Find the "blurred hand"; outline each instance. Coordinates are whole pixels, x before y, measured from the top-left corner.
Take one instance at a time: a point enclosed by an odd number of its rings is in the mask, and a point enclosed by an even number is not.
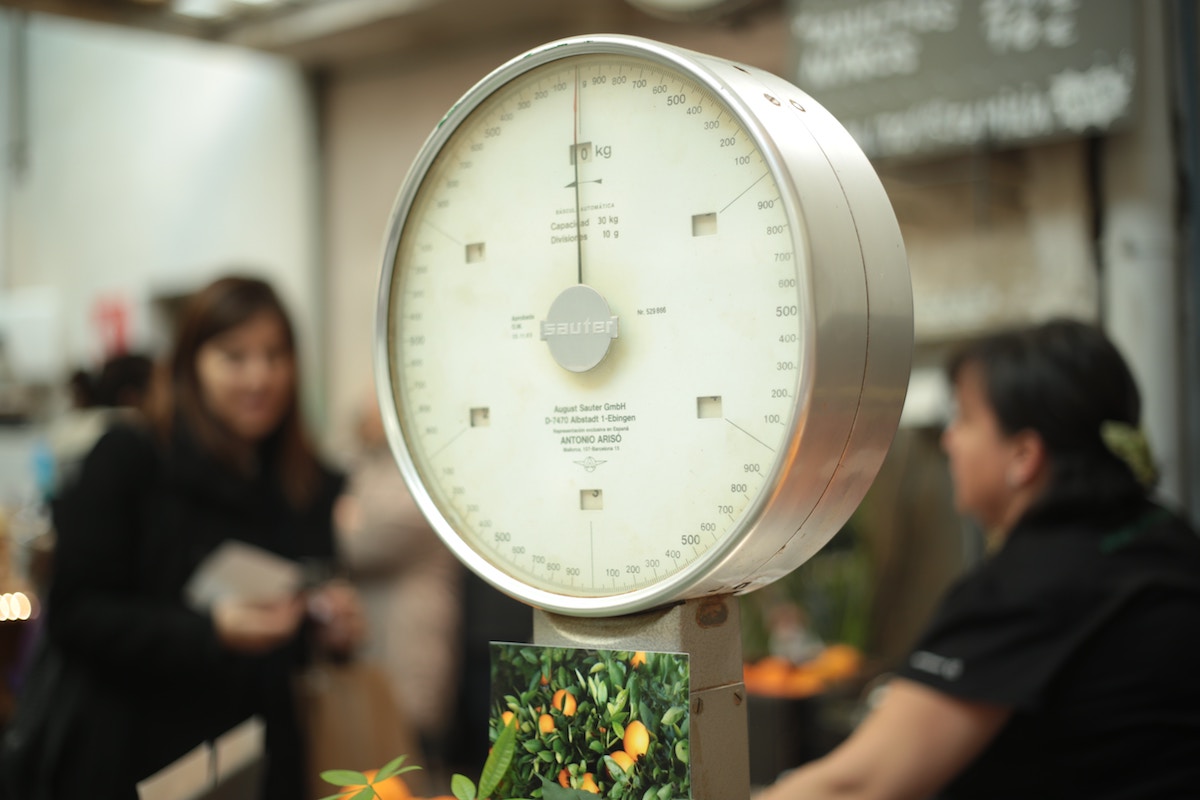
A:
[[[348,654],[363,642],[366,635],[366,619],[358,593],[347,582],[335,580],[325,584],[309,594],[308,605],[309,614],[316,624],[317,645],[331,653]]]
[[[213,624],[219,640],[226,649],[245,654],[260,654],[276,649],[294,636],[304,618],[305,608],[303,601],[297,596],[273,601],[248,601],[232,599],[218,602],[212,612]]]

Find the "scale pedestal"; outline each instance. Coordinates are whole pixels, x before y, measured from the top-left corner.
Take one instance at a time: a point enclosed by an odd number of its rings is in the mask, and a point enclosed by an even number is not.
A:
[[[675,606],[634,615],[603,618],[570,617],[534,609],[533,626],[534,645],[619,650],[643,650],[688,653],[690,673],[690,778],[693,800],[748,800],[750,786],[746,697],[743,674],[739,603],[736,597],[727,595],[688,600]]]

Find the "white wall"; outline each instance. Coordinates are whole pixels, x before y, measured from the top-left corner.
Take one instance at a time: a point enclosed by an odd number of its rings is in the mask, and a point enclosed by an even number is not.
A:
[[[34,14],[27,18],[25,81],[13,57],[20,20],[16,12],[0,13],[0,89],[9,99],[0,109],[0,127],[6,146],[26,142],[29,162],[24,174],[4,165],[0,259],[0,290],[10,292],[45,286],[59,296],[62,369],[99,358],[103,349],[92,313],[98,300],[115,299],[130,307],[134,347],[154,346],[161,337],[148,307],[153,296],[190,291],[232,265],[250,267],[276,284],[295,314],[313,374],[318,325],[315,124],[306,82],[299,68],[285,60],[245,50],[182,38]]]
[[[1162,4],[1150,3],[1143,5],[1142,50],[1144,54],[1138,88],[1139,114],[1132,129],[1107,139],[1102,152],[1104,207],[1102,246],[1104,257],[1103,291],[1106,327],[1128,360],[1142,392],[1143,421],[1161,476],[1159,487],[1164,497],[1200,519],[1200,508],[1187,508],[1187,461],[1183,399],[1183,344],[1187,329],[1183,317],[1183,291],[1177,203],[1177,161],[1173,138],[1167,50],[1163,45],[1165,22]]]
[[[919,164],[882,167],[884,182],[902,227],[913,284],[915,333],[918,343],[953,340],[1009,325],[1030,323],[1061,315],[1094,320],[1098,313],[1098,277],[1090,234],[1084,145],[1073,141],[1002,152],[973,154]]]

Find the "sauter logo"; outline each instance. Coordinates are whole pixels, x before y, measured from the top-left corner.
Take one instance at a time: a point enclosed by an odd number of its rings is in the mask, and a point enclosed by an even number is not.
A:
[[[616,316],[607,319],[597,320],[586,319],[581,321],[561,322],[542,321],[541,326],[541,339],[545,340],[560,336],[587,335],[602,334],[615,338],[618,332],[618,325]]]

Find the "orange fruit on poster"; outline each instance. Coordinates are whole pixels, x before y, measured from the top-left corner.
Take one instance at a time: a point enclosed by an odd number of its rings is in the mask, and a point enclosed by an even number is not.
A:
[[[569,771],[564,767],[557,776],[558,783],[565,788],[569,788],[570,784]]]
[[[553,694],[552,703],[554,708],[560,710],[564,715],[569,717],[575,715],[577,707],[577,703],[573,694],[564,689],[560,689]]]
[[[540,732],[544,734],[549,734],[555,730],[555,724],[553,718],[548,714],[543,713],[538,720],[538,727]]]
[[[636,668],[646,663],[646,653],[643,651],[636,651],[630,659],[630,667]]]
[[[623,738],[624,751],[636,761],[646,753],[649,747],[649,734],[644,724],[636,720],[629,723],[625,728],[625,734]]]
[[[623,750],[618,750],[611,753],[609,756],[620,768],[622,772],[628,774],[632,769],[634,765],[634,759],[628,753]],[[610,768],[609,772],[611,777],[616,778],[617,774]]]
[[[581,790],[596,794],[599,794],[599,788],[595,782],[593,774],[589,772],[583,775],[580,787]]]
[[[514,717],[514,713],[510,710],[502,713],[501,718],[502,726],[507,727],[510,722]]]

